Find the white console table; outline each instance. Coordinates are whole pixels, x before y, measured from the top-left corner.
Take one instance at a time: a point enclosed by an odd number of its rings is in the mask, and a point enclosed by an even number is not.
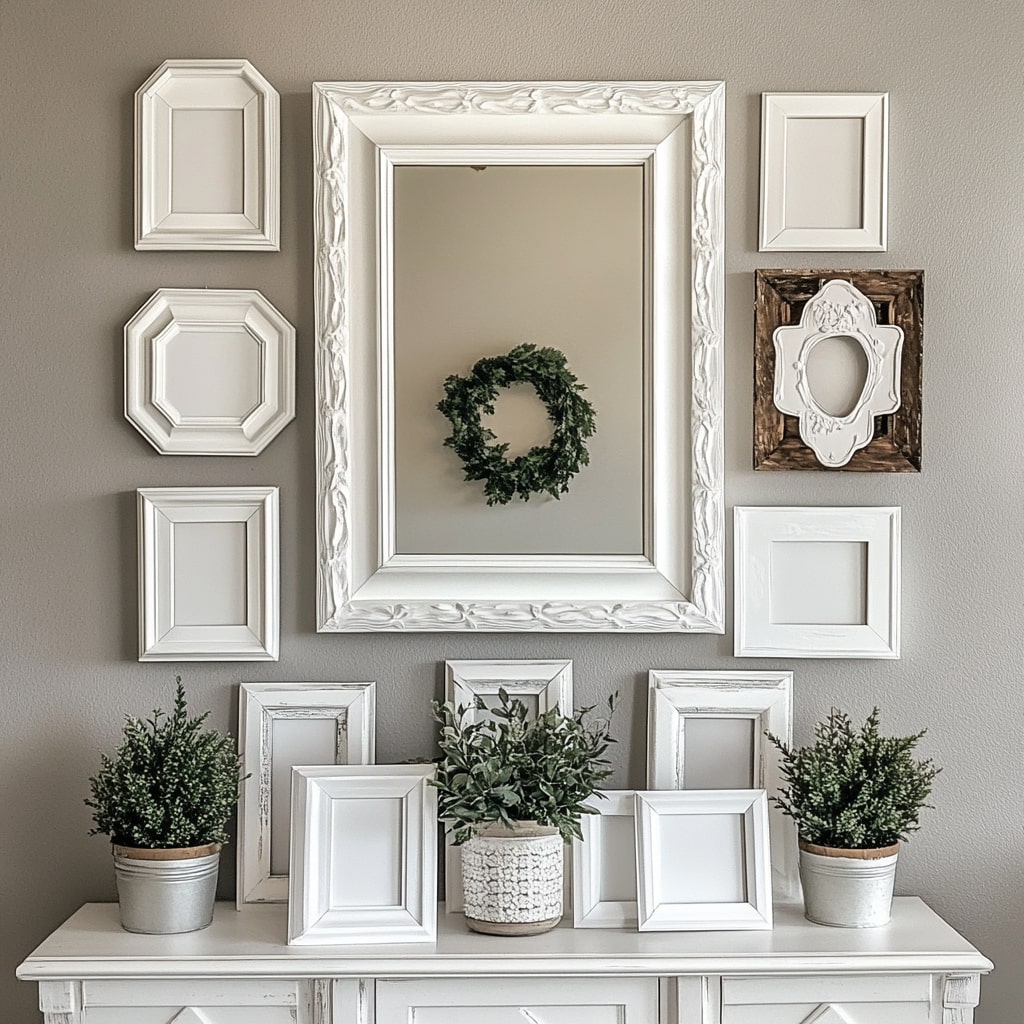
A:
[[[133,935],[120,929],[116,904],[86,904],[21,964],[17,977],[38,983],[45,1024],[725,1024],[972,1024],[981,978],[993,964],[916,897],[896,898],[892,923],[880,929],[846,930],[811,925],[797,906],[778,906],[773,931],[640,933],[621,930],[574,930],[569,922],[544,935],[525,938],[489,937],[469,932],[460,916],[441,913],[437,944],[345,947],[288,947],[284,906],[218,906],[210,929],[176,936]]]

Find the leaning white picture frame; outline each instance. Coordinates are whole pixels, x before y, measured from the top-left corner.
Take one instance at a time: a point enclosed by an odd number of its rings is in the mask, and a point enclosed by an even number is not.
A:
[[[242,683],[239,688],[239,752],[244,768],[238,808],[236,903],[239,909],[247,904],[288,902],[288,870],[281,870],[280,858],[289,852],[291,769],[296,764],[311,764],[318,751],[326,764],[373,764],[375,753],[375,682],[294,682]]]
[[[234,59],[165,60],[135,94],[135,248],[139,250],[225,250],[278,251],[280,247],[279,94],[249,61]]]
[[[543,631],[724,632],[723,387],[724,245],[724,84],[720,82],[327,83],[314,84],[314,208],[317,423],[317,627],[319,631]],[[633,164],[645,169],[645,370],[643,552],[635,555],[406,554],[397,549],[394,452],[393,169],[403,164]]]
[[[766,793],[762,790],[695,790],[689,791],[637,792],[634,797],[638,876],[637,880],[639,931],[772,929],[773,913]],[[700,841],[692,841],[699,833]]]
[[[761,170],[759,251],[886,251],[887,245],[888,158],[888,93],[763,93],[761,116]]]
[[[138,489],[139,661],[277,661],[279,653],[279,504],[277,487],[171,487]]]
[[[900,657],[901,593],[901,510],[897,507],[736,507],[734,511],[735,591],[734,653],[738,657],[861,658],[895,659]]]
[[[433,764],[293,767],[292,773],[291,856],[288,909],[288,943],[302,945],[434,942],[436,938],[436,879],[437,791],[427,783],[434,773]]]
[[[574,928],[635,928],[639,919],[636,893],[637,871],[635,833],[635,803],[633,790],[603,790],[588,804],[596,812],[580,816],[582,839],[574,838],[572,842],[572,888],[573,920]]]

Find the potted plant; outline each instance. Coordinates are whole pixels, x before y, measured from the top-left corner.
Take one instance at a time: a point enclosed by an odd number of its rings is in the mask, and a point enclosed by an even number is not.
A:
[[[912,752],[926,731],[903,737],[887,737],[879,734],[879,710],[876,706],[858,731],[844,712],[833,708],[825,721],[817,723],[814,743],[801,748],[790,748],[769,732],[768,737],[781,753],[781,771],[785,784],[774,802],[798,824],[801,882],[803,887],[806,917],[814,923],[843,927],[873,927],[889,922],[899,843],[919,828],[918,819],[938,771],[931,759],[916,761]]]
[[[93,810],[94,826],[89,835],[104,834],[111,838],[122,926],[128,931],[159,934],[193,931],[208,926],[212,920],[221,845],[229,840],[225,824],[238,799],[241,764],[232,738],[202,727],[209,714],[189,716],[184,688],[178,677],[172,714],[157,710],[145,721],[127,715],[120,747],[112,758],[102,753],[100,773],[90,779],[92,798],[84,801]]]
[[[467,925],[475,931],[504,935],[536,934],[556,926],[562,915],[563,844],[580,835],[580,815],[595,812],[584,803],[612,771],[604,755],[611,743],[608,718],[591,720],[592,705],[566,717],[555,708],[530,720],[526,706],[500,689],[498,707],[487,708],[479,697],[472,708],[433,702],[434,717],[441,724],[441,756],[433,784],[438,788],[438,817],[449,825],[456,845],[462,845],[464,908]],[[617,703],[614,694],[608,701],[609,717]]]

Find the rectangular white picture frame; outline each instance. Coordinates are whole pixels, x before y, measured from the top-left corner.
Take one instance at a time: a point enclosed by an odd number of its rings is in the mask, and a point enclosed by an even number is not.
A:
[[[328,764],[372,765],[375,751],[375,682],[276,682],[240,684],[239,692],[239,747],[245,777],[241,789],[238,811],[239,831],[237,846],[236,905],[288,902],[288,871],[275,870],[272,861],[276,849],[289,850],[291,767],[311,763],[310,747],[323,742],[325,730],[331,732]],[[275,741],[275,726],[290,727],[291,734],[283,751]]]
[[[689,791],[637,792],[634,797],[638,876],[639,931],[706,930],[767,930],[773,927],[767,800],[764,790],[695,790]],[[700,841],[679,841],[679,825],[700,836]]]
[[[288,944],[325,945],[432,942],[436,940],[436,881],[437,793],[428,783],[435,773],[433,764],[371,766],[294,766],[292,773],[291,863],[288,909]]]
[[[734,652],[737,657],[858,658],[897,659],[900,655],[901,512],[898,507],[736,507],[734,511],[735,556],[735,629]]]
[[[604,790],[602,800],[597,795],[589,804],[598,813],[581,815],[580,823],[583,839],[572,839],[572,870],[573,920],[575,928],[635,928],[639,919],[636,895],[637,871],[635,833],[635,803],[633,790]]]
[[[762,97],[760,251],[885,251],[887,247],[888,129],[888,93],[763,93]]]
[[[137,492],[139,586],[139,661],[277,661],[279,652],[279,503],[277,487],[140,488]]]
[[[778,752],[764,734],[769,731],[788,745],[792,745],[793,673],[786,671],[729,671],[653,670],[649,671],[647,788],[653,790],[681,790],[689,788],[717,788],[718,784],[709,777],[730,752],[723,745],[737,739],[750,742],[747,759],[753,777],[742,785],[765,790],[769,796],[778,796],[782,780]],[[796,825],[772,803],[769,808],[773,894],[776,901],[798,901],[800,897]],[[711,736],[705,745],[716,762],[700,773],[696,787],[687,783],[687,732],[701,723],[750,724],[745,736]],[[728,775],[720,788],[737,788]]]

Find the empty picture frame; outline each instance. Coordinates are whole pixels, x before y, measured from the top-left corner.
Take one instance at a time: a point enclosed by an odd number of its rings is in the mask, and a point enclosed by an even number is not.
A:
[[[581,815],[580,822],[583,840],[573,838],[572,849],[573,860],[572,867],[573,919],[575,928],[631,928],[637,926],[637,875],[634,791],[608,790],[602,792],[604,799],[596,798],[589,804],[597,813]]]
[[[139,587],[139,661],[277,661],[279,652],[279,540],[278,489],[274,487],[141,488],[137,492]]]
[[[653,790],[734,789],[764,789],[769,796],[778,796],[781,781],[779,753],[765,735],[768,731],[790,746],[792,742],[793,676],[791,672],[653,670],[649,672],[647,788]],[[773,895],[777,901],[798,900],[801,892],[798,869],[797,834],[794,823],[773,804],[769,806]]]
[[[239,689],[239,746],[245,777],[241,788],[238,815],[236,902],[239,908],[249,903],[286,903],[288,898],[288,866],[291,788],[291,769],[296,765],[373,764],[375,744],[375,682],[275,682],[242,684]]]
[[[279,98],[275,89],[247,60],[166,60],[135,94],[135,248],[141,250],[246,250],[278,251],[280,218],[279,177]]]
[[[736,507],[734,511],[735,551],[735,655],[741,657],[864,658],[898,658],[900,653],[900,509],[896,507],[836,507],[832,508]]]
[[[762,790],[707,790],[701,791],[639,792],[634,795],[638,877],[639,931],[771,929],[773,919],[766,793]]]
[[[436,879],[437,791],[427,783],[434,773],[433,764],[373,766],[296,766],[292,772],[291,850],[288,910],[288,943],[305,945],[429,942],[436,941]]]
[[[762,97],[760,251],[885,251],[887,247],[888,119],[888,93],[763,93]]]

